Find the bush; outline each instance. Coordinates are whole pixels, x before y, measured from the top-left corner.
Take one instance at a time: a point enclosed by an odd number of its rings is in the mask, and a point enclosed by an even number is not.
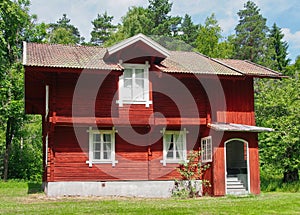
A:
[[[182,177],[180,179],[175,181],[175,186],[172,193],[174,197],[188,198],[193,198],[198,196],[202,196],[202,186],[210,186],[210,185],[209,181],[203,179],[202,177],[205,171],[209,168],[209,164],[203,165],[201,164],[200,159],[200,152],[196,151],[192,151],[188,156],[188,161],[181,163],[179,167],[176,168],[179,173]]]

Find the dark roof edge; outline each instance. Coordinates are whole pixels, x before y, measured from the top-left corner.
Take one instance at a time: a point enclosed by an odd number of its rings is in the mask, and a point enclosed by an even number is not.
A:
[[[271,69],[266,67],[252,62],[248,60],[242,60],[248,63],[259,67],[267,70],[280,76],[283,74],[281,73],[280,73]]]
[[[239,70],[233,67],[226,64],[225,63],[218,60],[214,58],[210,58],[211,60],[224,66],[235,71],[235,72],[239,73],[244,76],[246,76],[246,74]]]

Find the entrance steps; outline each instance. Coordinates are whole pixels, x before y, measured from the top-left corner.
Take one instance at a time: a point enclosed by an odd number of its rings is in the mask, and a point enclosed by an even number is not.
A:
[[[227,188],[227,194],[232,195],[244,195],[248,194],[248,192],[245,187],[243,183],[239,180],[237,176],[229,175],[231,176],[227,176],[226,182]]]

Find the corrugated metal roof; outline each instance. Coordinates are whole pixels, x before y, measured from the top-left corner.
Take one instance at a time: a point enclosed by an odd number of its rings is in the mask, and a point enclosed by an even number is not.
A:
[[[24,50],[23,60],[23,64],[27,66],[55,67],[64,68],[73,68],[90,69],[113,70],[122,70],[115,64],[108,64],[103,61],[103,58],[106,53],[106,49],[101,47],[81,46],[76,46],[56,44],[46,44],[30,43],[26,43]]]
[[[273,129],[269,128],[254,126],[246,125],[242,124],[226,123],[216,122],[214,123],[208,124],[208,128],[209,127],[217,131],[229,131],[246,132],[269,132],[274,131]]]
[[[204,74],[227,75],[235,75],[239,76],[243,75],[231,69],[216,62],[205,56],[195,52],[170,51],[170,57],[166,58],[165,60],[161,62],[161,64],[157,66],[159,69],[165,72],[172,73],[185,73]]]
[[[90,46],[51,44],[24,43],[23,60],[23,64],[27,66],[53,67],[62,68],[96,69],[103,70],[123,70],[118,64],[109,63],[105,62],[104,57],[109,54],[108,49],[99,47]],[[213,59],[195,52],[169,51],[170,55],[163,60],[160,64],[155,66],[160,70],[167,73],[185,73],[202,74],[217,75],[240,76],[253,76],[258,77],[260,76],[277,78],[281,77],[281,74],[272,70],[247,61],[227,59]],[[121,41],[122,47],[126,47],[126,40],[122,42]]]
[[[243,74],[247,75],[260,76],[265,76],[276,77],[282,74],[270,69],[251,62],[246,60],[225,59],[217,59],[217,61],[218,61],[226,66],[228,66],[237,70]]]

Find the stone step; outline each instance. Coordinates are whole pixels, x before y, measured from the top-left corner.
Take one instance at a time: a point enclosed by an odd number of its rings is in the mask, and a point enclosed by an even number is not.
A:
[[[245,190],[247,189],[227,189],[227,194],[234,195],[245,195],[249,193]]]
[[[227,184],[227,189],[245,189],[245,188],[243,184]]]
[[[244,185],[236,176],[230,176],[232,175],[228,176],[227,176],[226,180],[227,190],[227,194],[234,195],[244,195],[248,194],[248,193]]]
[[[226,181],[228,182],[228,181],[232,182],[230,181],[239,181],[237,177],[227,177]]]

